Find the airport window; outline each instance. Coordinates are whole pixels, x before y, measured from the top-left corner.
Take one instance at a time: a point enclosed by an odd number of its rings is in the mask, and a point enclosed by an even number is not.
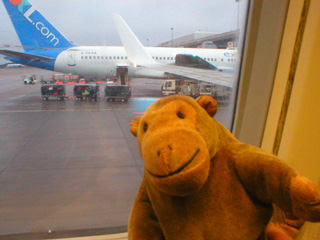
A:
[[[132,74],[131,61],[120,61],[128,59],[123,48],[119,52],[116,47],[107,50],[114,55],[96,56],[107,51],[97,48],[106,38],[105,32],[91,25],[90,34],[70,34],[74,44],[85,43],[92,47],[78,53],[75,64],[70,57],[66,59],[68,71],[73,68],[77,71],[87,70],[86,74],[78,74],[84,78],[90,78],[94,72],[110,74],[101,78],[98,101],[70,98],[63,102],[56,98],[45,101],[39,100],[39,104],[30,104],[26,109],[22,109],[28,102],[9,108],[9,104],[4,98],[0,99],[0,119],[9,118],[8,131],[3,131],[1,141],[6,163],[3,169],[0,163],[0,178],[4,179],[0,185],[0,190],[5,200],[6,211],[0,209],[0,215],[6,214],[7,223],[0,227],[0,235],[11,234],[40,233],[45,229],[58,232],[69,231],[76,229],[110,229],[111,233],[117,229],[126,230],[130,210],[139,187],[143,172],[143,164],[136,141],[128,131],[131,121],[134,117],[143,113],[148,105],[164,96],[162,86],[173,88],[173,82],[164,82],[168,79],[156,80],[148,78],[129,78],[132,90],[135,94],[123,102],[118,99],[106,101],[105,87],[109,84],[116,84],[116,80],[120,81],[119,72]],[[243,37],[247,15],[248,0],[230,1],[227,7],[223,8],[228,18],[216,19],[213,13],[207,18],[209,5],[213,10],[224,2],[213,4],[209,1],[198,6],[198,1],[194,0],[201,17],[193,17],[194,12],[189,9],[181,10],[180,1],[174,0],[155,9],[148,10],[157,14],[170,11],[186,20],[183,25],[163,30],[161,19],[147,19],[139,17],[122,16],[132,28],[144,46],[149,46],[155,60],[173,62],[177,53],[190,47],[178,47],[171,53],[169,49],[176,41],[171,41],[171,33],[175,40],[184,35],[195,34],[194,29],[207,29],[213,33],[212,38],[216,32],[231,32],[235,38],[239,27]],[[222,87],[216,90],[212,84],[208,91],[200,94],[208,94],[217,98],[219,106],[216,118],[230,129],[232,125],[234,109],[230,96],[236,92],[236,88]],[[88,8],[79,2],[79,6],[95,23],[107,13],[101,10],[107,7],[102,0],[101,5]],[[222,55],[206,54],[205,61],[215,61],[214,65],[222,68],[237,64],[227,64],[237,60],[232,58],[223,62]],[[201,91],[197,81],[187,80],[189,89],[184,86],[173,90],[182,90],[181,94],[196,96]],[[33,102],[35,96],[39,95],[40,83],[38,88],[26,88],[24,95],[19,97],[24,101],[29,95]],[[0,25],[1,35],[10,35],[14,28],[9,21]],[[72,21],[83,23],[82,29],[88,25],[77,15],[82,15],[80,10],[76,9]],[[38,75],[50,76],[48,70],[25,68],[26,72],[33,71]],[[86,60],[98,59],[105,60],[101,69],[94,70],[100,65],[95,61],[76,62],[79,57]],[[75,96],[74,85],[66,85],[66,96]],[[110,36],[110,42],[116,46],[123,46],[118,36]],[[148,20],[156,29],[140,31]],[[63,1],[57,0],[52,3],[52,10],[62,7]],[[144,8],[143,1],[138,1],[131,8]],[[238,78],[238,68],[230,74],[235,82]],[[168,48],[157,52],[157,47],[166,42]],[[0,3],[0,15],[7,15],[4,5]],[[59,19],[49,18],[53,26],[59,26]],[[31,3],[41,13],[41,7],[35,1]],[[237,57],[240,63],[242,51],[240,47]],[[218,26],[210,23],[220,21],[222,27]],[[178,24],[175,18],[171,18],[171,23]],[[19,200],[10,205],[17,195]],[[211,45],[203,50],[212,51]],[[69,15],[63,15],[61,19],[68,19]],[[1,37],[0,46],[6,43]],[[113,25],[106,32],[115,30]],[[226,49],[223,43],[218,49]],[[71,31],[75,26],[69,25]],[[25,219],[26,227],[21,219]],[[91,36],[91,30],[96,32]],[[239,8],[239,21],[237,12]],[[180,29],[186,30],[185,34]],[[132,11],[126,11],[128,15]]]

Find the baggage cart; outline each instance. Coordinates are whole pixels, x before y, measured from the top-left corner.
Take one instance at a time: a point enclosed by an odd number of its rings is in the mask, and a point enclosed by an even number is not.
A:
[[[65,85],[51,84],[42,84],[41,87],[41,93],[43,100],[47,100],[50,98],[55,98],[58,100],[64,100],[64,98],[66,98],[65,92],[66,93],[65,89]]]
[[[76,84],[74,87],[74,96],[77,101],[80,100],[86,100],[97,101],[99,94],[99,86],[96,84]]]
[[[117,99],[121,100],[122,102],[126,102],[131,96],[131,86],[127,85],[107,85],[105,88],[105,95],[106,101],[113,101]]]

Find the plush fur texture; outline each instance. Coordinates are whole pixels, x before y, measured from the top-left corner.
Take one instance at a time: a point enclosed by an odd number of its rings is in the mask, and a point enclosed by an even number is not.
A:
[[[128,229],[129,239],[140,240],[147,239],[154,240],[158,239],[175,240],[181,239],[234,240],[238,239],[255,240],[264,237],[265,230],[273,212],[272,204],[279,206],[282,210],[302,219],[312,221],[320,221],[320,191],[317,185],[299,175],[284,162],[260,149],[238,141],[225,127],[216,121],[213,117],[217,110],[217,104],[213,98],[206,96],[195,100],[189,97],[177,95],[163,98],[151,105],[143,115],[133,120],[131,126],[131,131],[137,138],[140,152],[143,159],[145,168],[143,179],[131,212]],[[274,225],[269,228],[269,239],[280,239],[281,234],[288,236],[283,227]]]

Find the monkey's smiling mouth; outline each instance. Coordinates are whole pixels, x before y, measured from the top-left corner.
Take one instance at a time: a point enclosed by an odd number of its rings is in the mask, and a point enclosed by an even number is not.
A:
[[[200,149],[197,149],[195,153],[192,156],[188,162],[187,162],[179,168],[176,170],[166,175],[159,175],[152,173],[148,168],[147,170],[149,174],[157,178],[165,178],[179,173],[185,168],[193,161],[200,151]]]

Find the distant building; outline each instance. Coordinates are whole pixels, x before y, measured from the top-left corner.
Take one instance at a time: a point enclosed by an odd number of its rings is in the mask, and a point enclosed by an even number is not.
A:
[[[201,31],[196,31],[195,33],[191,34],[171,40],[165,42],[158,45],[160,47],[178,47],[195,48],[199,47],[208,48],[224,48],[237,47],[237,42],[239,33],[240,32],[236,30],[234,31],[233,31],[222,33],[207,32]]]

